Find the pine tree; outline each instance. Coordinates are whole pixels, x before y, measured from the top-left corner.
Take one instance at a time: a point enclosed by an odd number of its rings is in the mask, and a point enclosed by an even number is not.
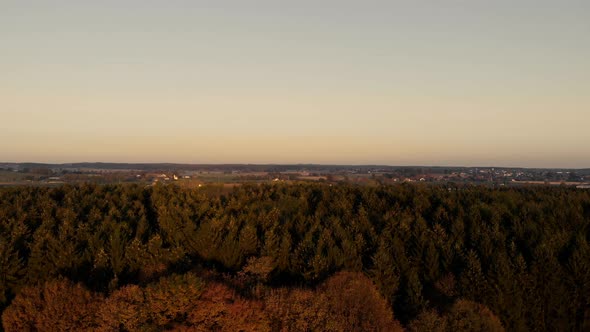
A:
[[[244,226],[240,232],[239,239],[239,247],[243,255],[247,257],[256,254],[258,250],[258,240],[257,229],[252,225],[248,224]]]
[[[391,305],[395,302],[395,296],[398,290],[400,281],[400,275],[399,271],[395,265],[390,253],[390,250],[385,239],[382,239],[378,249],[373,258],[373,265],[371,272],[372,277],[380,291],[382,293]]]
[[[574,242],[574,249],[567,262],[566,267],[568,274],[568,279],[570,287],[570,297],[572,300],[572,305],[575,311],[574,315],[576,325],[575,330],[580,331],[584,330],[585,316],[590,313],[590,247],[583,236],[577,236]]]
[[[424,310],[428,303],[423,296],[423,286],[415,269],[411,269],[404,274],[403,282],[403,286],[401,289],[402,295],[397,307],[396,312],[400,312],[400,317],[407,321],[414,317]]]
[[[14,287],[20,283],[20,279],[24,273],[24,268],[22,260],[14,249],[13,243],[2,236],[0,236],[0,308],[7,302],[7,296],[14,293]]]
[[[481,267],[479,259],[474,250],[469,250],[464,260],[464,269],[460,276],[460,287],[461,293],[465,298],[480,301],[485,303],[486,299],[488,298],[489,290],[487,281]]]
[[[427,246],[424,255],[423,263],[424,269],[425,281],[432,283],[438,279],[440,275],[441,271],[440,266],[440,258],[437,250],[431,241]]]

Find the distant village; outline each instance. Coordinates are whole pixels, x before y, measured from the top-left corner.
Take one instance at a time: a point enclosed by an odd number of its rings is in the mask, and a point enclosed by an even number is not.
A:
[[[6,163],[0,165],[0,185],[51,185],[83,183],[140,183],[149,186],[174,183],[179,185],[199,187],[208,184],[274,183],[319,182],[334,184],[345,182],[363,185],[397,184],[402,183],[474,184],[494,186],[549,185],[573,186],[582,189],[590,189],[590,169],[540,169],[477,167],[423,167],[312,165],[188,165],[166,164],[104,164],[96,163],[51,165],[47,164],[22,164]]]

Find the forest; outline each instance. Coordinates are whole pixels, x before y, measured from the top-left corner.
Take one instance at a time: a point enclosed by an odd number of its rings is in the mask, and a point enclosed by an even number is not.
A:
[[[172,185],[67,185],[56,187],[0,187],[0,309],[4,331],[96,330],[101,331],[575,331],[590,331],[590,191],[564,187],[487,188],[480,186],[405,184],[372,186],[282,183],[263,185],[240,185],[227,192],[213,185],[200,188],[183,188]]]

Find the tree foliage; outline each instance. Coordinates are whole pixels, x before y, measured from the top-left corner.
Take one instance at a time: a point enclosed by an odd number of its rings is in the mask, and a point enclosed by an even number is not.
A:
[[[222,326],[266,327],[290,330],[303,327],[339,330],[340,322],[370,330],[377,326],[355,325],[358,320],[391,322],[394,317],[411,329],[436,325],[441,319],[451,327],[468,329],[472,326],[503,326],[510,330],[554,330],[585,331],[590,325],[590,192],[567,187],[499,188],[423,185],[370,186],[309,184],[283,185],[241,185],[224,194],[205,188],[182,188],[174,186],[96,185],[0,188],[0,306],[5,330],[75,328],[88,324],[93,328],[135,330],[143,327],[197,329],[201,321],[215,330]],[[61,312],[74,312],[81,320],[66,326],[48,325]],[[97,320],[85,321],[87,313],[80,308],[87,306]],[[361,311],[359,303],[371,303],[373,313]],[[207,287],[226,294],[225,299],[216,297]],[[378,293],[353,292],[364,287]],[[241,309],[254,308],[238,318]],[[212,313],[197,305],[211,306]],[[248,319],[259,323],[248,326]]]

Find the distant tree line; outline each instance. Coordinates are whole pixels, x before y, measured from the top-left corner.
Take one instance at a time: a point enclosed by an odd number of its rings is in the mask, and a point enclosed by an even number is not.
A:
[[[175,186],[87,185],[48,188],[24,187],[0,188],[0,304],[3,326],[7,331],[80,329],[113,330],[183,330],[356,331],[360,330],[393,331],[405,328],[412,331],[590,331],[590,192],[562,187],[500,188],[411,185],[362,187],[351,185],[304,184],[244,185],[222,194],[213,187],[188,189]]]

